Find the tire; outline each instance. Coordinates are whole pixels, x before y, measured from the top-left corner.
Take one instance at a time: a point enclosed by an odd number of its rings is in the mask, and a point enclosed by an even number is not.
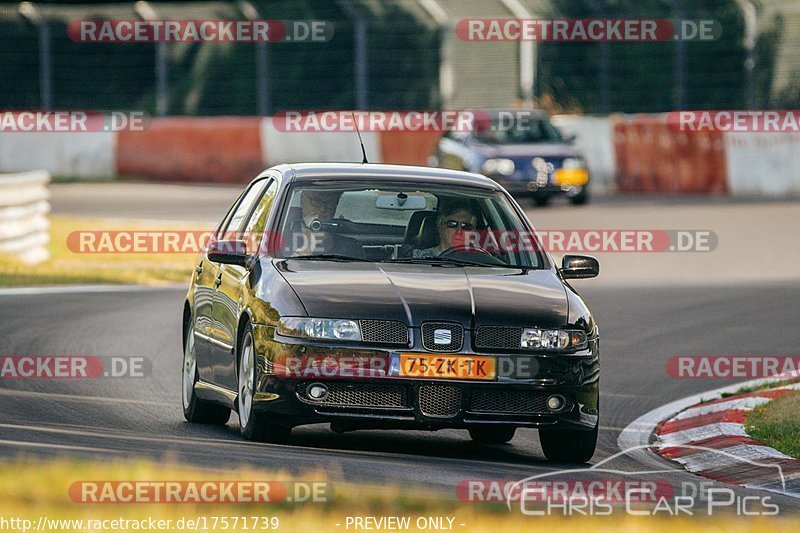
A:
[[[194,387],[198,379],[194,338],[192,331],[192,320],[190,320],[185,337],[182,371],[182,402],[184,417],[188,422],[218,425],[226,425],[229,419],[231,410],[224,406],[203,401],[197,398]]]
[[[290,437],[291,428],[275,424],[265,414],[254,411],[254,404],[253,400],[257,373],[255,364],[256,352],[253,338],[252,327],[248,324],[237,346],[238,375],[237,400],[240,428],[240,433],[248,440],[273,443],[287,443]]]
[[[579,194],[571,198],[570,197],[570,202],[574,205],[586,205],[589,201],[589,194],[588,189],[584,188]]]
[[[550,196],[534,196],[533,198],[535,205],[541,207],[545,207],[549,204],[550,200]]]
[[[554,430],[540,429],[539,433],[541,446],[547,459],[554,462],[573,463],[581,464],[590,461],[595,451],[598,434],[598,425],[590,431],[574,430]]]
[[[477,427],[469,429],[469,434],[472,440],[484,444],[504,444],[510,442],[513,438],[516,431],[516,427]]]

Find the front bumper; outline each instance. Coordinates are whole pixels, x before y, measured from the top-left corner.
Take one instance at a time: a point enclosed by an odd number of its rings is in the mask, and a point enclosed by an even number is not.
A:
[[[590,340],[589,348],[579,355],[548,355],[486,354],[497,358],[498,377],[491,381],[389,377],[374,362],[389,361],[392,350],[330,346],[292,339],[274,337],[274,328],[258,326],[254,328],[258,356],[255,410],[271,415],[282,424],[293,426],[305,424],[330,422],[333,429],[420,429],[465,428],[491,424],[521,427],[552,427],[590,430],[597,426],[599,414],[599,347],[597,338]],[[311,398],[307,391],[310,384],[324,384],[329,394],[322,400]],[[556,394],[565,400],[564,408],[553,411],[547,407],[547,398]],[[321,357],[328,361],[349,361],[345,366],[319,366]],[[363,365],[352,366],[352,361],[366,361]]]

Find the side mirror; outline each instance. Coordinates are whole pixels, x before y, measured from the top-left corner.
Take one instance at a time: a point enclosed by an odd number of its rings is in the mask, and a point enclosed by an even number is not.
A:
[[[246,242],[241,240],[221,240],[210,243],[207,255],[210,261],[223,264],[228,264],[246,267],[250,258],[247,252]]]
[[[564,141],[569,144],[574,144],[575,140],[577,139],[577,135],[573,133],[574,134],[569,134],[564,137]]]
[[[592,278],[598,276],[600,271],[599,262],[594,257],[577,255],[565,255],[562,260],[562,265],[560,272],[563,279],[575,279]]]

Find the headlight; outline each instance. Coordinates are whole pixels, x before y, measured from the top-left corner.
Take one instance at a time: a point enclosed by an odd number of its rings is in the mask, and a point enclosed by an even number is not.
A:
[[[278,333],[285,336],[303,338],[336,340],[349,341],[361,341],[362,339],[360,330],[357,322],[352,320],[339,319],[303,318],[287,317],[283,317],[279,322],[277,329]]]
[[[586,169],[586,163],[584,159],[578,158],[565,158],[562,164],[562,168],[567,169]]]
[[[574,330],[562,330],[531,328],[524,328],[521,337],[520,346],[524,349],[551,350],[575,350],[585,348],[588,344],[585,332]]]
[[[487,174],[485,175],[498,174],[508,176],[514,173],[516,167],[512,159],[498,158],[496,159],[489,159],[484,162],[481,168],[482,173]]]

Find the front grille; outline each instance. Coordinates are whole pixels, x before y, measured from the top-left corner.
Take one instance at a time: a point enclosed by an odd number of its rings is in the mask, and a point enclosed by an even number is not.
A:
[[[391,344],[403,344],[407,345],[409,341],[408,327],[401,322],[384,320],[360,320],[360,325],[363,341],[368,343]]]
[[[502,349],[520,349],[522,332],[523,328],[519,327],[491,326],[482,326],[477,329],[475,344],[477,348]]]
[[[463,327],[459,324],[440,322],[427,322],[422,324],[422,336],[423,346],[426,350],[442,352],[456,352],[461,350],[463,343],[464,332]]]
[[[519,390],[508,390],[474,389],[471,395],[469,411],[476,412],[506,413],[513,414],[551,414],[554,413],[547,408],[546,401],[549,394],[540,392]],[[571,399],[565,396],[566,403],[560,412],[568,411],[572,409],[573,404]]]
[[[454,386],[444,385],[421,385],[419,389],[419,400],[420,410],[424,416],[439,417],[451,417],[456,415],[460,409],[462,393],[460,388]]]
[[[407,406],[407,387],[398,385],[327,383],[328,395],[322,400],[311,399],[307,394],[306,389],[309,383],[302,383],[297,387],[298,395],[303,401],[317,405],[347,407],[369,407],[392,408],[403,408]]]

